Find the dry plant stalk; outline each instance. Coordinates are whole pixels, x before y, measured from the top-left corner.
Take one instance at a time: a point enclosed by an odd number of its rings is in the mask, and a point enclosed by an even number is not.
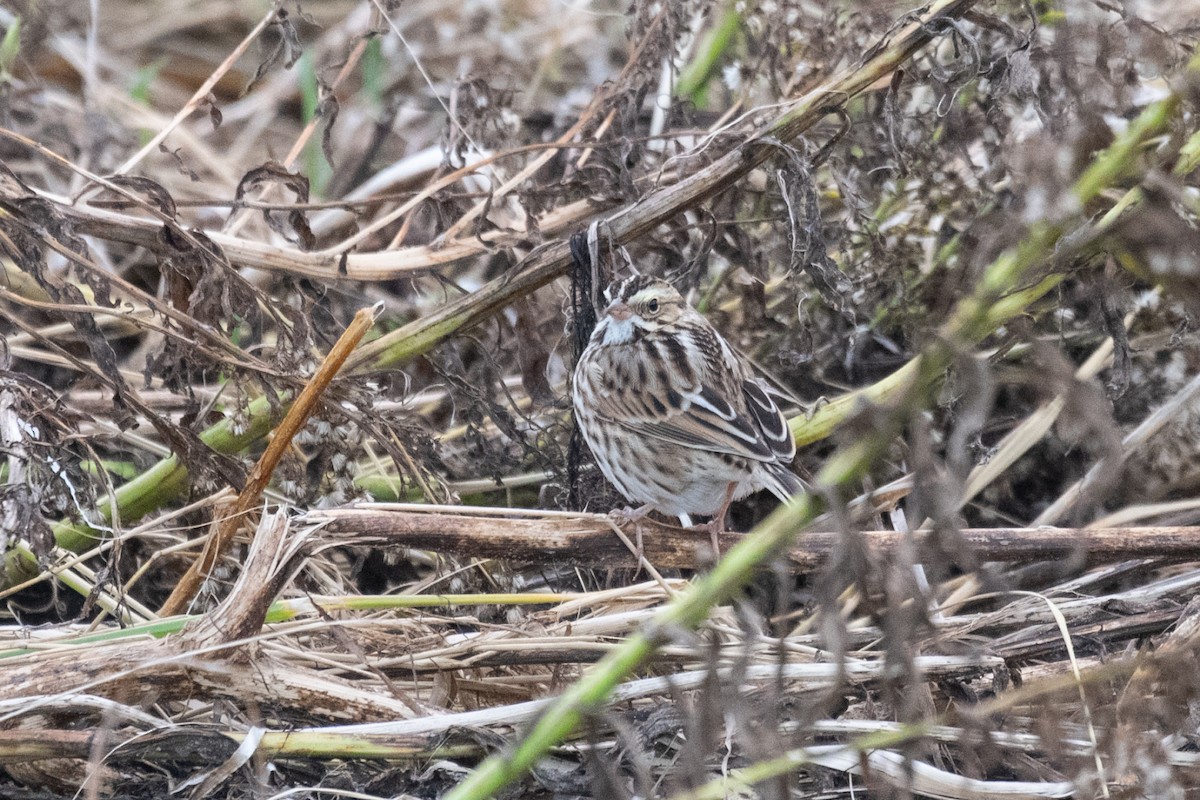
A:
[[[647,636],[655,652],[642,675],[584,699],[587,720],[530,792],[716,798],[766,782],[781,797],[859,790],[845,774],[865,766],[899,793],[924,787],[935,755],[941,781],[929,792],[953,798],[1067,792],[1173,797],[1195,785],[1195,602],[1200,592],[1194,488],[1148,503],[1135,480],[1104,494],[1110,466],[1126,462],[1132,478],[1200,440],[1193,384],[1200,337],[1172,305],[1196,297],[1194,81],[1165,81],[1182,98],[1178,117],[1107,164],[1083,194],[1071,188],[1078,167],[1163,91],[1163,77],[1194,50],[1194,31],[1071,0],[1039,15],[967,0],[920,7],[902,20],[872,4],[633,2],[626,34],[611,16],[540,3],[305,4],[303,16],[281,1],[228,25],[208,25],[229,11],[207,4],[148,21],[154,3],[108,0],[84,41],[70,4],[20,4],[27,37],[0,41],[0,313],[17,373],[0,371],[9,477],[59,490],[59,504],[5,505],[60,522],[8,555],[36,573],[25,589],[8,588],[12,625],[0,626],[0,796],[12,783],[54,791],[18,771],[29,758],[52,774],[67,757],[91,777],[82,790],[161,795],[188,778],[203,790],[255,791],[242,765],[272,758],[281,791],[335,777],[359,791],[432,797],[516,738],[591,664],[617,656],[627,669],[651,656],[619,642]],[[809,475],[827,460],[831,431],[871,442],[871,481],[782,553],[775,570],[760,547],[728,581],[705,584],[710,538],[649,520],[640,523],[645,558],[663,568],[701,570],[695,581],[724,596],[752,574],[755,589],[702,615],[661,615],[688,584],[621,569],[636,560],[604,516],[531,511],[555,504],[564,479],[564,237],[599,216],[636,267],[673,280],[799,405],[833,397],[792,419]],[[389,335],[356,349],[341,368],[409,383],[385,397],[339,385],[337,433],[320,442],[277,433],[185,580],[198,586],[273,477],[290,502],[251,533],[250,557],[218,607],[198,617],[150,618],[170,586],[156,571],[216,504],[202,500],[170,508],[188,490],[243,486],[208,468],[270,434],[277,402],[305,391],[304,365],[368,297],[385,298]],[[305,508],[375,495],[427,500],[458,491],[464,506]],[[990,273],[1033,222],[1056,226],[1014,270]],[[931,377],[916,354],[942,333],[959,345]],[[145,421],[196,431],[209,453],[182,450]],[[112,387],[149,378],[139,407],[115,414]],[[996,291],[939,327],[982,274]],[[176,61],[192,41],[205,71],[179,81]],[[1040,514],[1071,512],[1070,528],[1020,526]],[[735,512],[742,530],[770,510],[752,500]],[[182,611],[195,590],[180,584],[162,612]],[[781,543],[806,513],[767,525]],[[70,585],[80,597],[21,603]],[[284,55],[245,69],[275,41]],[[583,504],[611,508],[597,482]],[[106,616],[131,608],[134,624],[119,627]],[[336,169],[329,185],[318,180],[322,156]],[[148,76],[144,99],[122,81]],[[1103,487],[1076,498],[1071,481]]]
[[[591,515],[514,518],[479,509],[472,513],[448,513],[355,508],[312,511],[305,516],[309,523],[329,523],[325,529],[332,541],[389,548],[419,548],[477,558],[504,558],[518,563],[590,565],[602,563],[615,567],[637,568],[640,559],[613,534],[614,521],[611,517]],[[1078,557],[1092,563],[1135,558],[1160,558],[1181,561],[1200,558],[1200,526],[1167,527],[1057,528],[964,528],[957,532],[976,560],[1008,562],[1047,561]],[[639,532],[645,559],[658,568],[699,569],[712,564],[711,537],[707,532],[681,528],[648,518],[620,525],[631,539]],[[883,560],[910,546],[933,558],[938,537],[928,531],[854,530],[868,553]],[[818,569],[839,546],[842,533],[807,531],[785,557],[790,567],[802,573]],[[745,538],[746,534],[726,531],[718,535],[723,554]]]
[[[227,517],[222,521],[215,534],[207,540],[200,556],[189,568],[158,612],[159,616],[169,616],[183,612],[199,590],[220,558],[227,550],[251,510],[258,505],[280,459],[290,445],[294,436],[303,428],[325,390],[374,321],[378,309],[360,309],[291,406],[253,469]]]

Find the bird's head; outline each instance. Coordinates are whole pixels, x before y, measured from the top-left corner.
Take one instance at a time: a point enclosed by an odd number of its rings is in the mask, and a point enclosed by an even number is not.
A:
[[[605,344],[624,344],[673,324],[685,313],[687,306],[681,295],[666,281],[646,275],[634,275],[611,287],[608,294],[611,300],[597,326],[595,335]]]

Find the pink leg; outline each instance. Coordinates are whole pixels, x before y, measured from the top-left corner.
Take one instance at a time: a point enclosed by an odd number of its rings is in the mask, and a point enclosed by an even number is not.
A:
[[[698,529],[707,529],[710,534],[714,554],[720,557],[720,534],[725,532],[725,519],[733,500],[734,493],[738,484],[734,482],[730,482],[727,487],[723,503],[709,522],[694,527]]]
[[[643,533],[640,520],[648,514],[653,508],[649,503],[636,509],[631,508],[627,506],[622,509],[615,510],[610,514],[620,526],[630,523],[634,523],[636,554],[639,561],[644,558],[643,539]]]

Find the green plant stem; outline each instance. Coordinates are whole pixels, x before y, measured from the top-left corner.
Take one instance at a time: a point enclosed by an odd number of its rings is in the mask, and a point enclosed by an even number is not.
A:
[[[285,731],[264,733],[255,752],[266,758],[326,758],[407,760],[462,759],[477,755],[482,745],[472,743],[453,745],[433,745],[429,742],[416,743],[417,737],[364,736],[351,734],[301,731]],[[244,740],[245,734],[229,734],[236,741]]]
[[[551,605],[580,599],[586,595],[568,593],[478,593],[478,594],[314,596],[273,602],[263,620],[268,624],[288,622],[313,613],[318,606],[322,612],[395,610],[441,608],[462,606],[497,605],[511,606],[526,605]],[[188,623],[201,619],[202,615],[178,615],[121,628],[56,640],[52,643],[55,648],[82,646],[144,636],[159,638],[181,631]],[[0,651],[0,660],[34,654],[38,649],[31,647],[17,647]],[[70,586],[86,595],[90,587],[86,585]]]
[[[624,243],[649,232],[679,212],[727,188],[777,153],[779,145],[792,140],[905,62],[917,50],[933,38],[937,20],[959,17],[978,0],[937,0],[919,18],[892,36],[891,44],[876,51],[863,65],[851,68],[794,102],[785,113],[742,145],[708,165],[683,177],[678,183],[650,193],[637,202],[611,213],[604,221],[607,235],[616,243]],[[528,256],[524,265],[419,319],[401,327],[360,348],[348,363],[347,368],[387,369],[423,353],[457,331],[486,319],[490,314],[564,274],[571,258],[568,241],[556,241]]]
[[[98,541],[107,537],[106,527],[112,522],[114,501],[123,519],[135,519],[141,517],[181,494],[188,487],[189,471],[175,454],[162,460],[136,478],[117,488],[110,499],[101,502],[98,509],[99,519],[94,526],[84,522],[61,521],[51,528],[58,546],[70,552],[78,553],[91,547]],[[232,419],[222,420],[200,434],[200,439],[215,451],[224,454],[235,454],[266,435],[270,431],[272,415],[270,403],[263,397],[249,403],[241,429]],[[7,579],[9,583],[16,582],[38,569],[37,559],[29,549],[13,548],[6,556]]]
[[[141,475],[116,489],[114,497],[123,518],[138,518],[155,509],[168,499],[179,495],[188,484],[189,472],[175,454],[156,464]],[[224,454],[235,454],[266,435],[271,428],[272,410],[267,398],[258,398],[250,402],[240,429],[233,419],[224,419],[202,432],[199,438],[216,452]],[[94,545],[96,540],[104,537],[100,531],[83,523],[63,523],[53,526],[57,543],[65,549],[75,552]],[[112,504],[106,503],[100,506],[101,525],[112,521]]]
[[[826,403],[822,403],[809,414],[800,414],[788,420],[798,448],[828,438],[837,427],[866,404],[879,405],[889,403],[910,389],[918,369],[916,357],[886,377],[873,384],[840,396]],[[999,298],[986,307],[986,319],[980,328],[989,334],[1002,324],[1027,311],[1030,305],[1060,285],[1066,276],[1061,274],[1051,274],[1027,289],[1016,291]],[[985,336],[980,336],[969,343],[978,344]]]
[[[798,447],[828,438],[833,430],[865,403],[882,404],[903,393],[910,384],[916,367],[914,359],[877,383],[846,394],[820,406],[807,415],[798,415],[788,421]],[[1047,276],[1033,286],[997,297],[988,305],[987,313],[971,342],[976,345],[1001,325],[1027,311],[1032,304],[1061,284],[1067,275],[1056,273]],[[1120,218],[1144,199],[1144,191],[1136,186],[1129,190],[1096,221],[1074,231],[1070,236],[1081,251],[1103,240],[1104,234],[1111,230]],[[1177,176],[1187,175],[1200,166],[1200,131],[1191,135],[1180,149],[1179,158],[1172,171]],[[1074,190],[1081,202],[1095,198],[1105,188],[1096,175],[1086,182],[1081,178]],[[1153,120],[1138,118],[1150,131],[1164,125],[1169,115],[1164,114],[1165,108],[1157,108],[1152,114]],[[1131,158],[1136,148],[1130,148],[1120,157]],[[1113,167],[1107,179],[1112,179],[1121,169]],[[1057,238],[1064,236],[1060,230],[1053,235]]]
[[[650,624],[624,641],[618,649],[609,653],[555,701],[511,753],[491,757],[446,796],[446,800],[478,800],[490,796],[525,773],[546,751],[574,731],[590,708],[599,708],[614,687],[642,664],[679,629],[691,630],[706,619],[713,606],[727,599],[747,581],[758,565],[768,560],[792,539],[801,526],[815,517],[819,505],[810,497],[803,495],[776,511],[727,554],[713,569],[655,615]]]
[[[805,748],[797,748],[774,758],[758,762],[744,768],[732,770],[725,776],[692,790],[672,795],[668,800],[721,800],[733,796],[739,796],[755,785],[791,772],[798,768],[814,763],[809,753]],[[860,736],[845,745],[847,749],[861,754],[884,748],[896,747],[922,738],[933,727],[931,723],[911,723],[896,731],[884,731]]]
[[[609,216],[608,230],[617,242],[628,241],[648,231],[677,212],[720,190],[769,158],[779,142],[794,138],[848,99],[891,71],[934,36],[929,26],[934,19],[963,14],[975,0],[939,0],[915,23],[894,37],[893,44],[880,50],[866,63],[843,74],[796,102],[788,112],[753,140],[673,185]],[[384,369],[424,353],[448,337],[561,275],[571,259],[567,242],[556,242],[530,258],[526,266],[490,283],[480,289],[359,348],[349,359],[345,369]],[[123,519],[137,519],[181,493],[187,487],[188,469],[173,455],[116,491],[115,503]],[[270,431],[269,404],[259,399],[248,407],[244,431],[234,435],[232,423],[225,420],[202,434],[200,438],[220,453],[235,453]],[[112,522],[112,505],[101,505],[98,527],[62,521],[53,528],[60,547],[75,553],[103,535],[100,528]],[[26,573],[37,565],[18,557],[20,571]]]
[[[699,109],[707,108],[704,95],[719,60],[729,47],[741,24],[741,16],[733,3],[728,3],[721,11],[720,19],[703,37],[695,57],[681,73],[675,87],[675,96],[689,99]]]
[[[713,607],[736,592],[761,564],[788,545],[801,529],[815,517],[820,505],[811,497],[803,495],[776,510],[739,543],[713,569],[656,614],[650,624],[607,655],[557,699],[511,752],[492,756],[446,796],[446,800],[483,800],[525,774],[547,751],[575,730],[589,709],[598,708],[617,685],[642,664],[679,627],[691,629],[705,620]],[[987,269],[972,294],[961,301],[940,332],[940,337],[909,367],[914,373],[912,381],[875,431],[843,446],[825,463],[814,483],[820,496],[835,496],[872,466],[916,408],[926,403],[941,374],[952,365],[955,353],[986,336],[991,309],[1059,246],[1066,226],[1063,221],[1036,224],[1018,247],[1004,253]],[[1164,130],[1180,102],[1174,94],[1148,107],[1109,148],[1099,154],[1072,187],[1081,207],[1131,169],[1131,160],[1146,139]],[[1200,52],[1188,64],[1189,77],[1200,73]]]

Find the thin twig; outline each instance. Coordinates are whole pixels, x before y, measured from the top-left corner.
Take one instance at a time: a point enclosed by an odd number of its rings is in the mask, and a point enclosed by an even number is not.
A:
[[[257,505],[280,459],[294,437],[304,426],[325,390],[363,336],[371,328],[379,308],[360,309],[290,408],[247,480],[246,486],[239,495],[230,514],[223,520],[216,534],[208,540],[202,553],[176,585],[170,596],[157,613],[161,616],[169,616],[183,612],[199,590],[222,554],[227,550],[251,509]]]

